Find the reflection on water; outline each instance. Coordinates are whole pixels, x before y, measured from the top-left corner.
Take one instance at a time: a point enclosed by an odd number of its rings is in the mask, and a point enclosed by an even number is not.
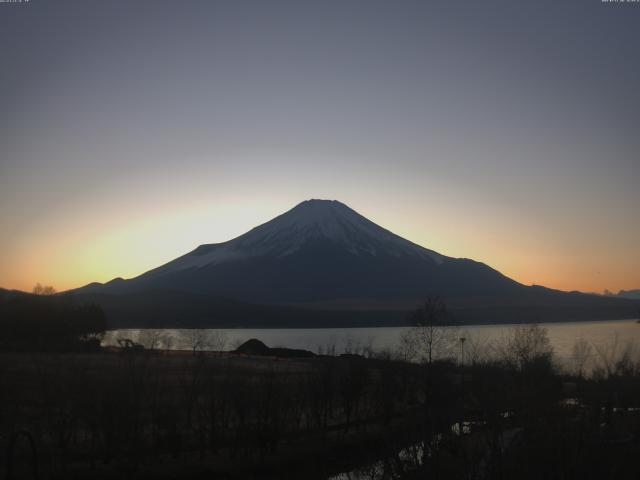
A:
[[[429,441],[420,441],[393,453],[385,455],[372,462],[345,472],[329,477],[328,480],[396,480],[406,478],[423,478],[415,476],[418,472],[439,448],[444,438],[442,434],[437,434]],[[474,431],[482,429],[486,422],[482,421],[464,421],[451,424],[451,432],[456,436],[470,436]],[[501,434],[500,444],[507,449],[522,433],[522,427],[505,429]],[[509,416],[506,411],[503,416]]]
[[[423,442],[419,442],[384,458],[367,465],[360,467],[348,472],[343,472],[329,478],[328,480],[390,480],[404,478],[407,474],[416,470],[422,465],[425,450]]]
[[[398,347],[402,335],[410,327],[381,327],[377,328],[307,329],[223,329],[215,330],[217,337],[220,333],[224,338],[224,350],[231,350],[250,338],[258,338],[270,347],[282,347],[306,349],[319,353],[340,353],[372,350],[377,351],[392,351]],[[640,325],[634,320],[619,321],[579,322],[544,324],[555,353],[560,362],[570,360],[574,355],[574,346],[578,340],[583,340],[592,346],[592,355],[606,354],[624,349],[630,343],[640,345]],[[476,325],[456,328],[456,334],[467,339],[465,343],[466,359],[473,353],[469,349],[476,348],[482,349],[508,335],[513,325]],[[169,349],[191,349],[193,341],[188,330],[173,329],[153,330],[159,338],[157,347],[164,348],[163,341]],[[135,330],[115,330],[108,332],[103,341],[103,345],[117,345],[117,338],[127,338],[144,343],[144,337],[149,337],[149,330]]]

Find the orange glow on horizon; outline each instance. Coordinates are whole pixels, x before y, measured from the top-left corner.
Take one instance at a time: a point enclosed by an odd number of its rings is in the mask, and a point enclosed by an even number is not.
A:
[[[117,277],[132,278],[188,252],[201,244],[222,242],[235,237],[287,210],[286,202],[276,200],[256,206],[250,203],[230,206],[220,201],[217,207],[203,209],[195,206],[178,206],[172,210],[160,209],[133,214],[125,219],[113,214],[92,225],[84,224],[81,229],[73,224],[83,224],[76,219],[71,219],[64,229],[43,231],[31,238],[23,239],[1,278],[0,287],[30,291],[37,282],[53,286],[59,291],[76,288],[95,281],[105,282]],[[447,222],[449,212],[432,212],[429,222],[415,222],[416,212],[404,210],[402,215],[395,215],[389,208],[379,217],[368,211],[354,207],[358,211],[380,225],[414,242],[448,256],[469,258],[483,262],[507,276],[526,285],[535,284],[557,289],[600,293],[605,289],[614,290],[639,288],[637,268],[603,248],[599,251],[573,248],[568,249],[550,240],[542,242],[524,226],[505,228],[498,218],[490,217],[479,220],[486,227],[480,230],[475,222],[463,222],[453,225]],[[606,257],[606,269],[584,260]],[[43,243],[32,238],[45,238]]]

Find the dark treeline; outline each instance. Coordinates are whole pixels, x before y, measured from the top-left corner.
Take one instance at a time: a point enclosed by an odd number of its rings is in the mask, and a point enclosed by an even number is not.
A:
[[[446,360],[411,364],[392,355],[321,357],[290,360],[241,356],[182,355],[165,353],[75,354],[0,354],[0,460],[9,478],[37,478],[325,478],[339,473],[356,471],[373,479],[637,479],[640,471],[636,458],[640,451],[640,365],[624,356],[589,377],[557,373],[542,330],[522,329],[492,359],[470,359],[465,366]],[[356,478],[345,473],[337,478]]]
[[[76,351],[99,350],[101,335],[105,332],[107,325],[105,316],[101,308],[93,304],[80,304],[70,299],[52,295],[35,295],[17,292],[0,295],[0,351]]]
[[[410,306],[366,310],[349,308],[333,308],[326,310],[319,306],[308,308],[280,305],[252,304],[205,294],[161,290],[119,294],[77,293],[62,294],[81,302],[90,302],[101,306],[108,318],[110,328],[329,328],[356,327],[411,326],[411,321],[407,314]],[[539,287],[530,287],[517,296],[494,296],[448,297],[449,322],[459,324],[524,323],[623,319],[633,318],[638,310],[638,302],[628,299],[608,298],[578,293],[557,292]]]

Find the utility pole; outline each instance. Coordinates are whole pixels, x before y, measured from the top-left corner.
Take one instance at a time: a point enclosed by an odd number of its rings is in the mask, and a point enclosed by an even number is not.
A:
[[[464,344],[466,340],[466,338],[465,337],[461,337],[459,338],[461,349],[461,360],[460,362],[463,367],[464,365]]]

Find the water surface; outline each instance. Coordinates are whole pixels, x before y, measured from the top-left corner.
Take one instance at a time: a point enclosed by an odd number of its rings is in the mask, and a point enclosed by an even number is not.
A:
[[[215,337],[224,336],[224,350],[231,350],[248,339],[255,338],[259,339],[269,346],[307,349],[317,353],[332,353],[339,354],[346,351],[359,352],[370,349],[375,351],[394,350],[398,348],[402,336],[411,327],[378,327],[376,328],[323,328],[301,329],[218,329],[208,331]],[[640,324],[633,320],[614,321],[573,322],[541,324],[547,330],[549,339],[557,358],[563,362],[572,359],[574,343],[581,339],[587,342],[596,350],[620,351],[630,344],[640,345]],[[173,349],[191,349],[190,330],[178,329],[148,330],[132,329],[110,330],[103,340],[103,345],[117,345],[117,338],[127,338],[145,344],[151,335],[162,337],[161,346],[167,346]],[[488,349],[491,344],[510,334],[515,325],[503,324],[501,325],[475,325],[460,327],[447,327],[455,338],[464,337],[467,359],[474,349]],[[162,345],[166,339],[170,339],[167,345]],[[221,345],[214,341],[213,346]]]

